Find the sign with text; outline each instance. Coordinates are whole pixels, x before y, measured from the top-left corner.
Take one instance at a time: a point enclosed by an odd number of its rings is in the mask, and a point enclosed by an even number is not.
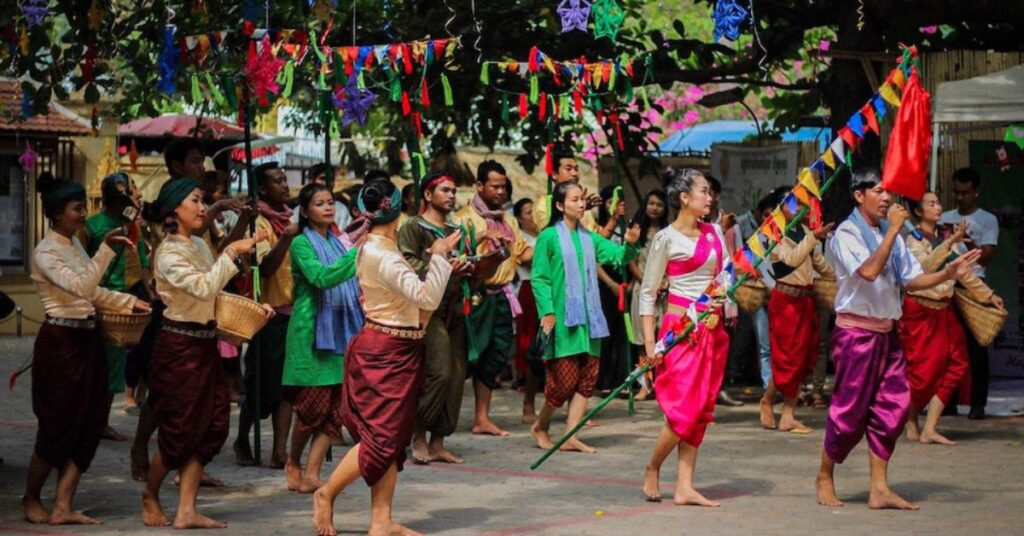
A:
[[[724,211],[742,214],[753,208],[761,198],[773,189],[780,186],[791,186],[796,179],[798,168],[799,146],[794,144],[783,144],[766,147],[755,147],[731,144],[714,144],[711,150],[711,172],[722,184],[722,193],[720,205]]]

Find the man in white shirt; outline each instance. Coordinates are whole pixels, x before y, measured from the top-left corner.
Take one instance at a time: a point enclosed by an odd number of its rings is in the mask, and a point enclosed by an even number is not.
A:
[[[982,253],[975,268],[975,273],[983,280],[986,274],[986,269],[997,245],[999,232],[998,221],[995,215],[978,207],[977,202],[980,186],[980,175],[970,167],[957,170],[953,175],[953,184],[954,198],[957,209],[943,212],[941,220],[943,226],[951,226],[966,222],[969,241],[964,241],[969,247],[979,249]],[[987,401],[989,382],[989,356],[987,347],[981,346],[968,331],[967,341],[971,372],[971,407],[968,419],[984,419]]]
[[[868,439],[871,483],[867,506],[873,509],[917,510],[918,506],[907,501],[890,489],[887,476],[888,463],[909,414],[910,396],[904,357],[895,323],[901,316],[901,290],[923,290],[964,275],[981,253],[971,252],[953,261],[941,271],[925,274],[899,234],[908,215],[901,205],[892,203],[890,194],[882,188],[879,169],[870,169],[853,174],[851,186],[857,206],[848,218],[837,227],[834,237],[829,243],[839,288],[835,300],[837,319],[832,338],[836,385],[828,416],[820,467],[816,483],[818,504],[831,507],[843,506],[835,491],[834,465],[843,462],[865,434]]]

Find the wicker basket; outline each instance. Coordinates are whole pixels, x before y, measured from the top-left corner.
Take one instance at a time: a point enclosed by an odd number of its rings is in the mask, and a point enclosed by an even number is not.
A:
[[[140,313],[120,314],[97,312],[97,321],[104,342],[111,345],[120,346],[128,346],[138,344],[145,330],[151,319],[151,313]]]
[[[764,306],[768,298],[769,290],[763,282],[755,280],[746,280],[735,289],[734,294],[735,300],[741,309],[748,314],[752,314]]]
[[[991,305],[983,304],[973,299],[968,292],[962,289],[955,289],[954,300],[968,329],[981,346],[989,346],[994,340],[1006,321],[1009,312]]]
[[[819,307],[831,311],[835,311],[835,299],[838,288],[838,284],[836,278],[822,278],[815,279],[813,284],[814,288],[815,299]]]
[[[247,342],[261,329],[265,326],[269,319],[266,311],[255,301],[238,295],[222,292],[217,297],[215,308],[215,315],[217,326],[217,336],[237,346]]]

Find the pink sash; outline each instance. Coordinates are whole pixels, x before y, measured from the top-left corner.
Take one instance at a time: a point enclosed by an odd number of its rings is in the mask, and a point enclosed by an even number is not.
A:
[[[714,252],[716,257],[715,270],[716,275],[722,268],[722,243],[718,238],[712,225],[705,223],[699,223],[701,234],[697,239],[693,256],[685,259],[675,259],[668,262],[666,270],[667,275],[673,277],[681,276],[695,271],[705,264],[712,251]]]

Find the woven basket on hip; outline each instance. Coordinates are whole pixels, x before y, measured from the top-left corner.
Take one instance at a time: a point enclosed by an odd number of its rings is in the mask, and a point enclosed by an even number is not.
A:
[[[763,282],[756,280],[746,280],[736,288],[733,294],[736,302],[743,311],[751,315],[764,306],[768,298],[769,290]]]
[[[1008,315],[1007,311],[988,304],[983,304],[973,299],[965,289],[955,289],[954,300],[968,329],[981,346],[987,346],[992,343],[1004,324]]]
[[[822,278],[815,279],[813,284],[814,288],[815,299],[819,307],[831,311],[835,311],[835,299],[838,288],[837,280],[833,278]]]
[[[128,346],[138,344],[145,330],[151,319],[151,313],[139,313],[121,314],[97,312],[97,322],[104,342],[111,345],[120,346]]]
[[[247,342],[268,322],[269,318],[266,311],[255,301],[241,296],[224,292],[220,292],[217,298],[215,306],[215,315],[217,326],[217,336],[237,346]]]

